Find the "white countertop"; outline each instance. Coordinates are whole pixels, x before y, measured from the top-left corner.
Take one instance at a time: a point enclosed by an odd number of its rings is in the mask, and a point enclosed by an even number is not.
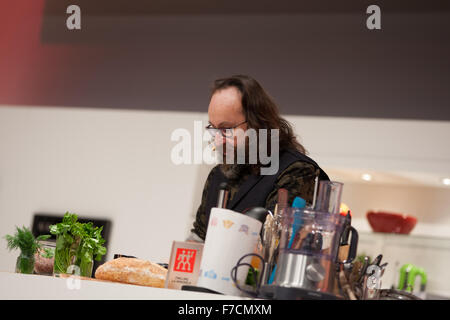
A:
[[[79,288],[76,288],[77,284],[73,279],[66,279],[49,276],[20,274],[4,272],[0,272],[0,300],[32,300],[36,299],[45,300],[78,300],[85,299],[89,300],[93,299],[98,300],[164,300],[232,300],[247,299],[239,297],[169,289],[157,288],[125,284],[119,283],[84,280],[78,280]]]

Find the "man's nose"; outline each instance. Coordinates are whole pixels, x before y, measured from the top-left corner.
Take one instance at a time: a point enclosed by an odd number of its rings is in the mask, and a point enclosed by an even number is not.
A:
[[[225,137],[223,137],[221,133],[217,132],[219,133],[216,133],[214,140],[216,146],[218,146],[222,145],[226,143],[226,141]]]

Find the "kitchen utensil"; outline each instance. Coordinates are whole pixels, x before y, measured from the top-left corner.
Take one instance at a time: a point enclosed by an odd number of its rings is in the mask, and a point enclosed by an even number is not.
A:
[[[400,269],[400,274],[399,281],[397,289],[400,290],[404,291],[408,290],[408,279],[409,273],[414,267],[414,265],[410,264],[404,264]]]
[[[345,216],[344,223],[344,228],[341,237],[340,242],[340,246],[347,245],[348,245],[348,240],[350,231],[349,227],[351,226],[351,216],[349,211]]]
[[[404,234],[408,234],[412,231],[415,226],[417,222],[416,218],[412,216],[404,214],[393,213],[387,212],[378,212],[370,211],[366,214],[368,221],[374,232],[393,233]]]
[[[342,268],[339,273],[339,278],[338,280],[342,289],[342,291],[348,300],[357,300],[355,293],[353,291],[350,286],[348,278],[345,273],[344,268]]]
[[[275,229],[274,215],[269,211],[267,215],[263,226],[261,242],[262,250],[262,256],[264,260],[264,265],[263,272],[261,272],[261,283],[265,285],[268,281],[270,276],[270,262],[272,259],[272,254],[275,250],[272,248]],[[274,211],[277,212],[277,205]]]
[[[347,278],[348,279],[350,279],[350,276],[352,272],[353,266],[353,264],[351,263],[343,263],[341,264],[342,266],[344,271]]]
[[[314,182],[313,200],[310,208],[313,209],[315,208],[317,200],[317,195],[319,183],[319,178],[320,177],[316,176]]]
[[[290,242],[289,240],[288,248],[291,248],[294,238],[298,231],[301,226],[301,222],[300,215],[295,215],[294,218],[292,229],[292,233],[290,237]],[[300,197],[296,197],[293,202],[292,208],[296,208],[301,209],[305,207],[306,205],[306,201]]]
[[[417,276],[420,276],[421,280],[420,285],[420,289],[419,294],[423,296],[425,295],[426,286],[427,280],[427,276],[424,269],[410,264],[406,264],[401,267],[400,272],[400,278],[399,280],[398,289],[412,293],[414,291],[415,283]]]
[[[266,272],[268,277],[264,279],[268,281],[272,271],[275,265],[279,250],[278,250],[281,234],[283,230],[281,221],[284,215],[286,210],[289,209],[288,204],[288,193],[287,189],[279,188],[277,196],[277,203],[275,207],[273,221],[271,225],[271,232],[270,242],[266,245],[269,251],[268,256],[268,260],[266,260],[268,269]],[[284,231],[289,231],[288,229]]]
[[[372,262],[371,265],[375,265],[379,266],[379,265],[381,262],[383,255],[382,254],[378,255]]]
[[[363,265],[360,271],[360,275],[357,281],[359,284],[363,278],[369,265],[369,258],[370,257],[366,256],[365,255]]]
[[[379,297],[381,286],[381,268],[375,264],[371,264],[367,269],[365,277],[363,291],[363,295],[362,300],[377,300]]]
[[[310,290],[316,290],[317,282],[323,280],[325,273],[324,269],[317,260],[313,262],[313,258],[309,256],[290,253],[286,253],[281,255],[280,256],[277,265],[277,270],[274,281],[277,285],[289,287],[297,287]]]
[[[355,291],[355,287],[358,285],[358,281],[360,276],[360,272],[363,265],[363,263],[357,260],[356,260],[351,263],[352,267],[348,280],[352,290]]]
[[[278,191],[277,197],[278,211],[277,213],[280,213],[287,207],[288,203],[288,193],[287,189],[281,188]]]
[[[358,240],[359,238],[358,233],[355,228],[351,226],[351,216],[349,211],[344,219],[343,230],[339,242],[340,242],[339,255],[339,259],[344,264],[352,262],[355,257],[356,257]],[[351,233],[350,244],[349,246],[349,237]]]
[[[420,287],[420,293],[424,293],[426,288],[427,280],[427,276],[424,269],[419,267],[415,267],[409,272],[407,284],[408,282],[408,288],[411,288],[410,292],[413,292],[414,290],[416,277],[418,276],[421,278]]]
[[[262,243],[263,253],[263,257],[266,262],[269,260],[270,245],[272,237],[274,220],[273,219],[273,215],[267,215],[263,226]]]
[[[229,187],[227,183],[226,182],[222,182],[219,187],[219,193],[218,197],[217,206],[219,208],[226,208],[227,206],[228,201],[229,197]]]
[[[385,263],[380,266],[381,270],[381,277],[383,276],[385,271],[388,264],[389,263]]]

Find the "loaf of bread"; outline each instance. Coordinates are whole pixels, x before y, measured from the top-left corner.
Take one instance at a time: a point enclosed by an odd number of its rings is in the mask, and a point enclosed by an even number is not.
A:
[[[134,258],[129,258],[122,257],[109,261],[98,267],[95,273],[95,278],[97,279],[131,284],[163,288],[164,286],[167,273],[167,269],[155,263]]]

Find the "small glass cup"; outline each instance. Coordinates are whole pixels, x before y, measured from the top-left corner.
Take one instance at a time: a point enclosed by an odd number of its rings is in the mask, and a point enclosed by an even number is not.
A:
[[[16,262],[15,272],[17,273],[28,274],[32,274],[33,272],[35,261],[34,255],[29,255],[23,254],[21,251],[21,253],[17,259]]]
[[[343,183],[335,181],[321,181],[320,183],[316,205],[315,210],[323,212],[327,212],[332,214],[336,214],[340,212],[341,199],[343,187]]]
[[[34,273],[40,275],[47,275],[51,276],[53,273],[54,259],[56,243],[49,241],[40,241],[41,248],[35,254],[35,258]]]

